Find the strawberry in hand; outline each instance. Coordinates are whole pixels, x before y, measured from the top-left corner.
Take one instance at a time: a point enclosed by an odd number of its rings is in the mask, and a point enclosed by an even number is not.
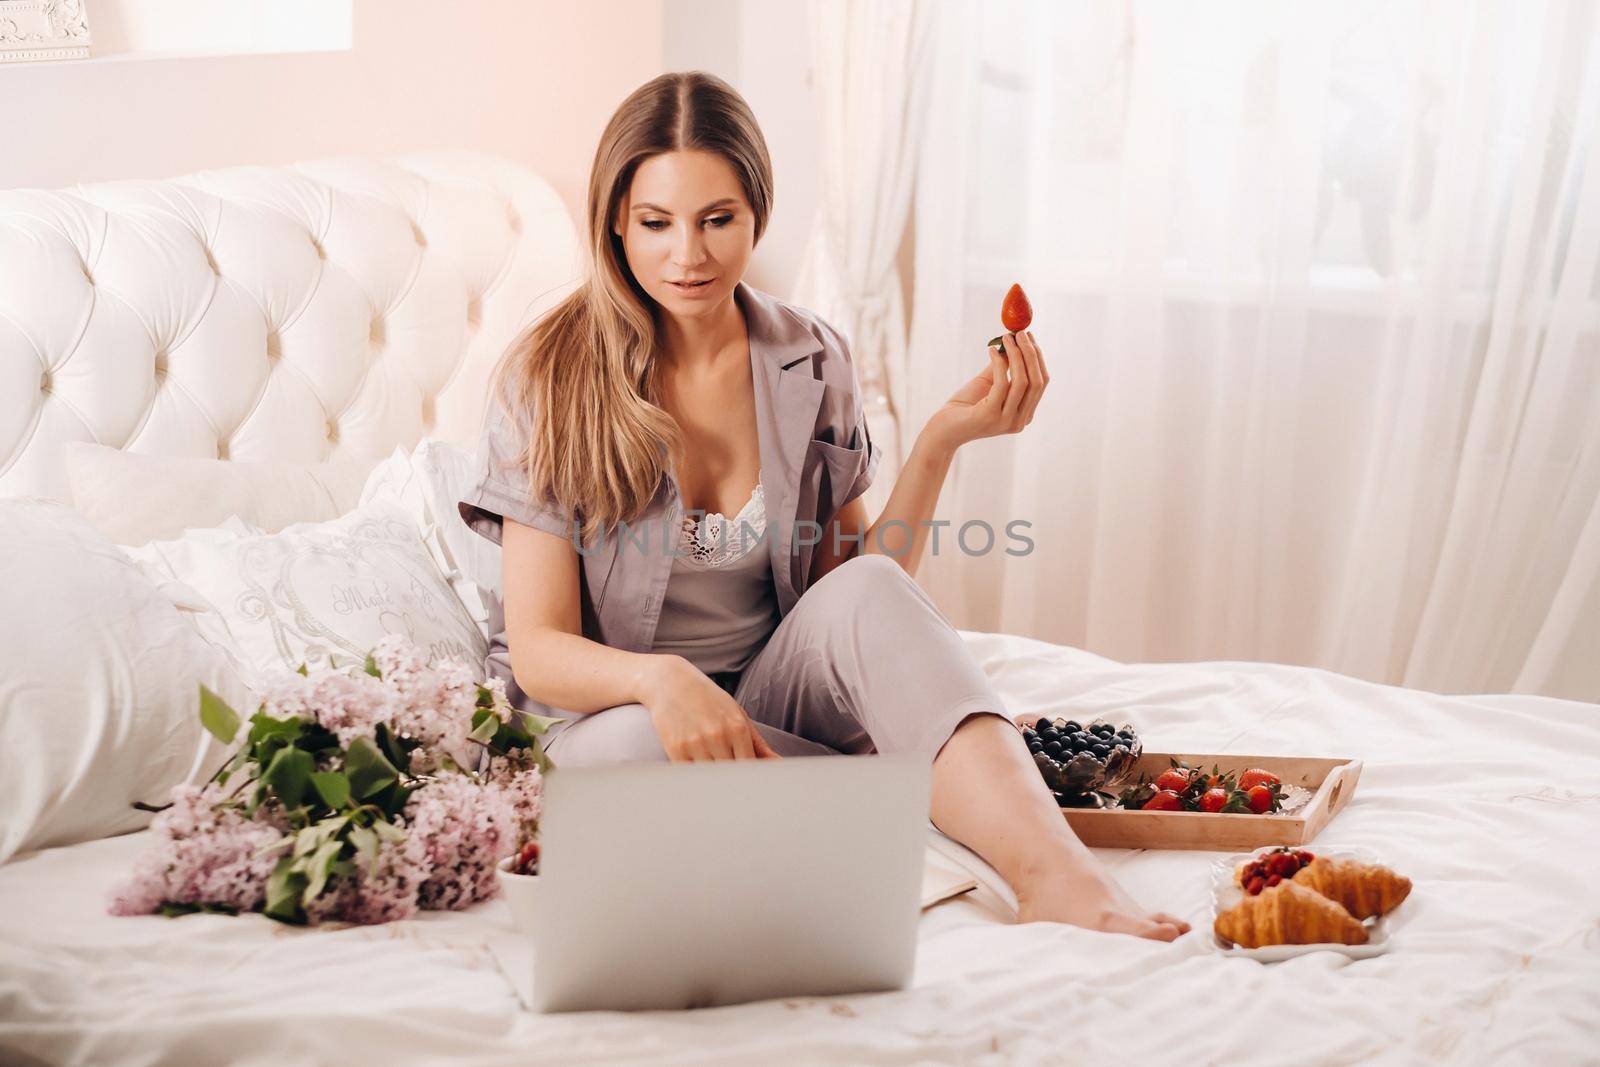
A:
[[[1020,432],[1031,420],[1050,378],[1035,336],[1025,328],[1031,321],[1031,309],[1019,286],[1012,286],[1001,315],[1008,331],[989,342],[989,365],[963,385],[948,401],[930,417],[925,429],[937,443],[950,451],[974,439]]]
[[[1002,324],[1007,332],[1016,333],[1026,330],[1032,323],[1032,307],[1019,284],[1013,284],[1003,299],[1001,313]],[[987,343],[987,347],[1000,347],[1004,334],[993,338]]]

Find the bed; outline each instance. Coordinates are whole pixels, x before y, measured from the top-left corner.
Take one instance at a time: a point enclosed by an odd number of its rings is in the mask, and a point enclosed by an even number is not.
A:
[[[1600,1063],[1600,707],[1531,696],[1436,696],[1297,667],[1249,663],[1121,664],[1075,649],[1002,634],[962,632],[1014,714],[1102,715],[1131,723],[1164,750],[1347,756],[1365,761],[1358,792],[1312,847],[1366,846],[1414,881],[1387,954],[1360,961],[1321,951],[1269,966],[1219,955],[1209,936],[1209,852],[1098,851],[1140,902],[1190,919],[1195,932],[1169,945],[1047,924],[1018,925],[1007,886],[977,857],[930,830],[930,847],[972,872],[980,887],[923,913],[912,987],[889,994],[779,1000],[692,1012],[533,1014],[521,1008],[516,934],[503,901],[376,927],[295,930],[258,917],[111,918],[105,900],[147,835],[136,832],[21,853],[0,866],[0,1063],[528,1063],[1138,1063]],[[535,175],[502,160],[449,156],[232,170],[174,180],[0,194],[0,304],[0,372],[17,381],[18,352],[47,363],[39,389],[65,402],[0,400],[1,495],[62,496],[61,444],[88,438],[153,453],[227,458],[373,459],[425,435],[471,444],[489,367],[513,331],[572,281],[576,243],[558,197]],[[236,278],[238,315],[172,336],[155,308],[173,289],[151,283],[152,267]],[[180,356],[259,373],[230,427],[219,426],[209,398],[126,386],[160,379]],[[120,305],[102,322],[84,311],[87,298]]]

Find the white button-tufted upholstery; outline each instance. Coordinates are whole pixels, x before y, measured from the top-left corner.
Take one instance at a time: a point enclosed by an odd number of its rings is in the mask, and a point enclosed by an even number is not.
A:
[[[571,289],[582,265],[575,228],[563,202],[543,178],[503,159],[452,153],[391,161],[341,159],[277,168],[228,168],[165,181],[112,182],[56,191],[0,190],[0,494],[68,498],[60,445],[86,440],[143,453],[296,462],[375,458],[425,435],[470,446],[480,427],[490,370],[518,330]]]

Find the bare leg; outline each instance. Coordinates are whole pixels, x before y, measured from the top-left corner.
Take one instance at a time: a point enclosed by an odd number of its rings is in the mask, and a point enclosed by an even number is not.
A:
[[[1006,879],[1017,894],[1020,922],[1054,921],[1170,942],[1190,930],[1190,924],[1168,914],[1147,912],[1122,890],[1070,828],[1034,764],[1017,729],[997,715],[974,714],[962,721],[933,761],[931,819],[940,830],[978,853]]]

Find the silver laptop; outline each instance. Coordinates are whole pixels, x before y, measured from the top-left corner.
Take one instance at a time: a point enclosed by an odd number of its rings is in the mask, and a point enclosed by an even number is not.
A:
[[[546,778],[538,907],[534,922],[533,1004],[539,1011],[688,1008],[795,995],[824,995],[904,988],[913,969],[930,787],[930,767],[925,758],[872,755],[554,769]]]

